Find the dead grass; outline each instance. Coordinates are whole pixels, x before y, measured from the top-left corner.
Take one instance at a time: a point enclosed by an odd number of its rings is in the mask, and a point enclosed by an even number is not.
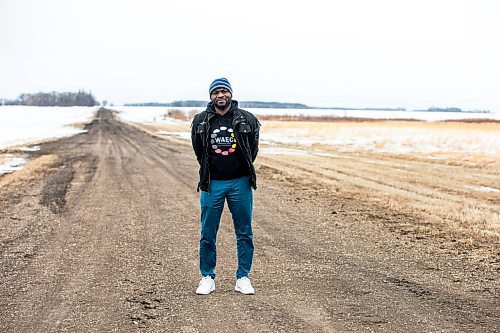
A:
[[[177,125],[168,124],[168,125],[163,124],[159,125],[155,125],[135,123],[130,123],[128,124],[142,131],[146,132],[152,136],[159,138],[164,139],[168,136],[168,140],[177,144],[185,146],[191,144],[189,141],[172,135],[163,135],[159,134],[159,131],[170,132],[187,132],[191,129],[188,121],[180,123]]]
[[[18,171],[13,173],[4,175],[0,177],[0,188],[7,186],[14,186],[22,182],[28,182],[38,178],[39,177],[44,174],[44,172],[58,161],[58,157],[55,155],[43,155],[28,162],[25,167]]]
[[[169,110],[167,114],[168,116],[168,117],[179,120],[186,121],[188,120],[188,116],[183,112],[181,110],[175,109],[171,109],[173,110]]]
[[[129,124],[139,129],[147,132],[153,135],[158,136],[158,131],[173,132],[189,132],[190,130],[190,126],[188,122],[182,122],[184,123],[174,124],[165,124],[155,125],[147,124],[133,123]]]
[[[404,155],[396,158],[380,154],[361,154],[353,155],[340,153],[333,157],[325,156],[266,156],[259,159],[262,165],[285,171],[294,177],[300,177],[315,181],[328,188],[335,188],[340,192],[354,196],[361,200],[372,203],[377,206],[417,217],[423,224],[414,227],[421,227],[425,224],[429,234],[456,232],[479,241],[486,238],[495,241],[500,240],[500,193],[479,191],[480,186],[500,188],[498,171],[487,168],[473,168],[413,160],[404,158]]]
[[[500,123],[500,120],[488,119],[473,118],[469,119],[462,119],[452,120],[440,121],[443,122],[447,122],[454,123],[452,122],[471,123]]]

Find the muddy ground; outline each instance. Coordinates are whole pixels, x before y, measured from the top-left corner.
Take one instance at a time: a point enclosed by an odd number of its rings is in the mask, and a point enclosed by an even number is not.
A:
[[[208,296],[196,296],[195,290],[200,277],[198,270],[199,195],[196,191],[197,165],[190,145],[175,139],[160,139],[116,120],[110,111],[101,110],[96,120],[87,127],[88,133],[44,144],[39,152],[32,153],[32,166],[29,172],[4,176],[0,180],[0,332],[9,332],[377,332],[499,332],[498,264],[493,258],[483,259],[467,255],[468,248],[441,246],[441,240],[406,232],[408,225],[422,223],[417,217],[398,211],[383,210],[353,194],[306,177],[292,177],[286,172],[288,165],[271,167],[257,161],[259,187],[255,194],[254,233],[256,250],[252,276],[257,295],[245,296],[234,292],[236,261],[235,239],[229,215],[225,211],[219,235],[216,291]]]

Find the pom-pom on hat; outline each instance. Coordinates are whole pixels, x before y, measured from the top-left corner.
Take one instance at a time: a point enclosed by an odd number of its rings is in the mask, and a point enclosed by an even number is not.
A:
[[[225,78],[216,78],[211,84],[209,88],[209,96],[215,89],[219,88],[223,88],[227,89],[233,96],[233,93],[231,85],[227,79]]]

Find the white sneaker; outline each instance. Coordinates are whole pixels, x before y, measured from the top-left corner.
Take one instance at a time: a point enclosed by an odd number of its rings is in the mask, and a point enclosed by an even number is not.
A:
[[[211,276],[206,276],[202,278],[196,291],[196,294],[203,295],[207,295],[211,293],[211,292],[215,290],[215,283],[214,278],[213,280]]]
[[[237,279],[235,289],[237,291],[247,295],[252,294],[252,295],[255,294],[254,288],[252,286],[250,281],[248,277],[244,277]]]

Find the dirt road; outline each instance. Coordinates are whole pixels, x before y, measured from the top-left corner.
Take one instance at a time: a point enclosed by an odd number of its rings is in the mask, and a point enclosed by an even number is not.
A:
[[[259,188],[255,193],[254,231],[256,251],[252,275],[257,295],[245,296],[233,292],[236,264],[235,241],[229,216],[224,214],[218,241],[217,290],[209,296],[197,296],[194,292],[200,277],[198,272],[199,198],[196,191],[197,164],[189,144],[177,139],[160,139],[115,120],[110,111],[100,111],[96,120],[88,126],[88,133],[45,144],[40,152],[34,153],[30,170],[0,178],[0,332],[357,332],[494,332],[500,330],[498,274],[494,266],[463,258],[457,252],[439,249],[438,243],[404,235],[397,231],[416,218],[394,211],[382,210],[343,192],[304,178],[289,177],[279,166],[274,168],[258,163]]]

